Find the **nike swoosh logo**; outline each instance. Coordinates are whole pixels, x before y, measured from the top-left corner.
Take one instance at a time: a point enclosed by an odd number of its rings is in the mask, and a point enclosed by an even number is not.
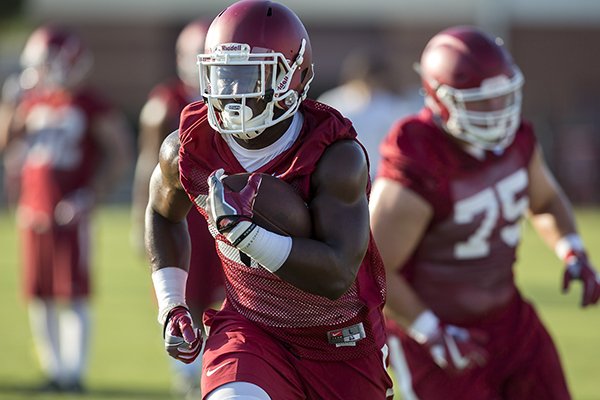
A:
[[[212,369],[207,369],[206,374],[207,377],[209,377],[215,373],[217,371],[227,365],[231,364],[234,361],[228,361]]]

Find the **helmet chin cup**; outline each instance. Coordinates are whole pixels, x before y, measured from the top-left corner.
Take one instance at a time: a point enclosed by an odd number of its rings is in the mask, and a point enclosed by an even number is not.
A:
[[[264,122],[272,120],[273,114],[273,103],[267,104],[266,109],[261,113],[255,116],[252,109],[244,103],[230,103],[225,105],[220,114],[221,124],[213,125],[210,117],[209,122],[213,128],[224,134],[230,134],[236,137],[247,140],[255,138],[261,134],[269,125]]]
[[[235,129],[240,127],[251,119],[253,115],[252,109],[246,105],[241,104],[237,103],[230,103],[226,105],[221,113],[221,117],[223,122],[224,127],[231,129]]]

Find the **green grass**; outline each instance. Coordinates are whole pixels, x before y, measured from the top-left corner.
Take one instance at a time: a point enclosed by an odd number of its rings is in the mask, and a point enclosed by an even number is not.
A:
[[[562,274],[562,265],[536,234],[529,225],[525,225],[524,240],[519,252],[520,257],[516,271],[518,284],[526,297],[534,302],[538,311],[555,341],[562,359],[573,398],[577,400],[596,400],[600,398],[597,382],[600,375],[600,312],[598,305],[584,309],[579,306],[581,298],[581,286],[578,281],[571,285],[569,293],[561,294]],[[600,265],[600,209],[579,209],[576,215],[581,234],[586,245],[592,261],[598,269]]]
[[[161,330],[155,318],[156,314],[148,268],[141,257],[134,253],[129,241],[129,217],[127,208],[107,208],[101,210],[95,220],[94,263],[93,332],[87,383],[89,394],[80,397],[91,400],[99,399],[170,399],[170,364],[162,347]],[[0,219],[0,319],[2,326],[2,339],[0,343],[0,399],[56,399],[65,397],[53,395],[37,395],[31,390],[42,381],[42,377],[33,348],[24,301],[21,296],[18,243],[12,215],[2,211]],[[78,396],[68,396],[74,400]]]
[[[159,326],[155,321],[156,310],[152,297],[150,277],[144,261],[134,253],[129,241],[129,210],[124,207],[103,208],[96,217],[94,264],[95,294],[93,304],[93,333],[88,380],[89,393],[79,398],[92,400],[147,399],[170,399],[170,366],[163,349]],[[560,351],[574,399],[581,400],[598,399],[597,381],[600,369],[600,312],[597,307],[583,311],[578,307],[580,288],[577,284],[568,295],[560,295],[561,264],[535,235],[529,226],[525,224],[523,245],[520,250],[520,259],[516,271],[518,282],[525,296],[533,301],[554,338]],[[2,332],[0,343],[0,399],[14,400],[35,399],[53,400],[65,397],[46,395],[35,395],[30,389],[40,383],[42,378],[34,352],[28,325],[25,305],[20,295],[19,255],[13,215],[0,211],[0,317]],[[582,234],[593,259],[600,263],[600,210],[580,210],[577,215]]]

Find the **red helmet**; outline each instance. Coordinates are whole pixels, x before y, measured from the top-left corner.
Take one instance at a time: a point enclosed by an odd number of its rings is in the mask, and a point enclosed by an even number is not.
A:
[[[266,0],[242,0],[225,9],[214,19],[208,31],[205,46],[205,54],[199,55],[201,93],[209,107],[209,121],[212,127],[222,133],[249,139],[257,136],[266,129],[293,115],[305,98],[314,75],[312,61],[312,49],[306,29],[296,14],[284,5]],[[249,107],[252,103],[261,105],[258,109]]]
[[[198,72],[196,64],[196,56],[204,51],[204,44],[207,31],[210,23],[202,19],[198,19],[189,23],[182,29],[177,38],[176,45],[177,71],[180,78],[188,87],[198,87]]]
[[[501,150],[511,143],[520,123],[521,103],[521,90],[524,79],[519,69],[503,46],[501,39],[496,39],[473,27],[459,26],[447,29],[434,36],[427,44],[422,54],[419,69],[426,95],[426,105],[441,118],[442,125],[448,133],[485,150]]]
[[[93,62],[91,54],[79,36],[63,28],[51,26],[42,26],[35,30],[28,39],[21,55],[21,64],[24,70],[36,70],[42,83],[60,86],[75,85],[85,78],[91,69]]]

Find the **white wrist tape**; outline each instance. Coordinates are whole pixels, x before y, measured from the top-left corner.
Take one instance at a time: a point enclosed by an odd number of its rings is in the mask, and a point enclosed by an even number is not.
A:
[[[185,291],[188,272],[178,267],[166,267],[157,270],[152,273],[152,280],[159,308],[158,317],[158,322],[163,326],[169,312],[176,306],[183,306],[187,308],[185,301]]]
[[[250,221],[245,220],[240,222],[227,232],[223,233],[231,243],[234,246],[238,248],[240,244],[245,243],[251,238],[256,235],[256,231],[257,225]]]
[[[439,320],[437,316],[430,310],[426,310],[421,313],[413,322],[410,326],[408,330],[409,335],[414,338],[417,342],[422,343],[426,342],[439,328]]]
[[[555,246],[555,252],[558,257],[563,261],[571,251],[578,252],[584,251],[583,241],[577,233],[572,233],[566,235],[559,239]]]
[[[267,230],[256,225],[255,228],[237,244],[237,248],[249,256],[266,269],[271,272],[276,272],[288,258],[292,247],[292,237],[283,236]],[[241,221],[234,229],[246,230],[253,224],[247,221]]]

